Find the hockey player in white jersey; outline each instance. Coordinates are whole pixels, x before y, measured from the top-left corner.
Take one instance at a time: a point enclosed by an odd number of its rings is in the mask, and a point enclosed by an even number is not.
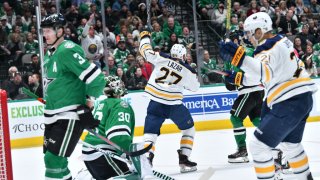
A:
[[[242,46],[238,46],[232,42],[220,42],[220,55],[224,61],[231,61],[232,65],[239,67],[244,73],[239,73],[231,74],[229,80],[233,83],[238,83],[249,86],[260,82],[264,85],[266,93],[265,101],[262,108],[261,123],[255,131],[253,139],[249,146],[254,162],[255,171],[258,179],[275,179],[275,167],[271,149],[276,147],[280,142],[292,170],[299,180],[313,180],[309,167],[308,158],[301,143],[306,121],[312,108],[313,104],[312,94],[318,89],[309,77],[304,68],[304,64],[297,57],[294,51],[293,44],[288,38],[272,34],[272,21],[268,14],[260,12],[250,16],[245,20],[244,29],[248,36],[253,36],[258,45],[254,53],[253,58],[246,55]]]
[[[197,163],[190,161],[189,158],[192,150],[195,131],[193,119],[189,111],[182,103],[183,95],[182,91],[185,89],[192,91],[197,91],[200,86],[196,73],[185,61],[186,53],[186,48],[180,44],[174,44],[170,51],[171,57],[162,55],[157,52],[153,51],[150,40],[150,32],[144,31],[140,33],[141,40],[139,50],[143,57],[154,65],[154,69],[149,80],[145,90],[146,93],[150,99],[150,102],[147,109],[147,114],[144,127],[144,135],[145,147],[151,143],[156,144],[157,136],[160,135],[160,129],[165,119],[171,119],[178,127],[182,131],[182,135],[180,143],[180,149],[178,150],[179,162],[181,172],[188,172],[196,170]],[[153,146],[149,153],[149,158],[151,165],[154,156],[155,146]]]

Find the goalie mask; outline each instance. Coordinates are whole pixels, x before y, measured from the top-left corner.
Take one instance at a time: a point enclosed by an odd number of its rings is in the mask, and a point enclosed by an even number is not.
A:
[[[124,84],[122,80],[117,76],[107,76],[106,78],[105,76],[106,84],[106,85],[103,91],[104,94],[109,97],[115,97],[120,96],[120,97],[125,95],[126,93],[127,95],[127,89],[126,89]]]

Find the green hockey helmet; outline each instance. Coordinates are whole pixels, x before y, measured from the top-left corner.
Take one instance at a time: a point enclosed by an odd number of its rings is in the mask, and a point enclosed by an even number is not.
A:
[[[110,97],[125,96],[123,95],[127,94],[127,90],[123,81],[117,76],[110,75],[110,76],[105,77],[106,83],[106,85],[103,91],[106,96]]]

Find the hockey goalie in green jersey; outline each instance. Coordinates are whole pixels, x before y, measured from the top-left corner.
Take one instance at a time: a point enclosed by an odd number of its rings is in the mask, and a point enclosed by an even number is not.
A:
[[[100,96],[95,102],[93,112],[94,118],[99,120],[100,122],[99,126],[95,129],[97,133],[107,138],[119,146],[123,149],[128,151],[132,145],[135,123],[135,117],[133,109],[128,103],[120,98],[127,93],[123,82],[116,76],[109,76],[105,78],[107,82],[103,91],[104,95]],[[141,171],[137,173],[131,173],[127,164],[124,162],[104,154],[84,145],[82,151],[82,157],[88,170],[93,177],[98,180],[101,179],[106,179],[121,175],[129,174],[130,178],[140,179]],[[98,147],[103,150],[111,152],[116,155],[121,156],[123,152],[119,151],[114,147],[92,134],[88,134],[84,141],[89,144]],[[144,158],[148,166],[147,156],[143,155],[138,160],[140,165],[141,158]],[[149,164],[148,173],[152,174],[151,166]],[[135,169],[142,169],[140,167]]]

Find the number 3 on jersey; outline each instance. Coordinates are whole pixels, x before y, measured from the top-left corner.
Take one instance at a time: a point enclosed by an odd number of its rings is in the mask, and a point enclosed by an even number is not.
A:
[[[168,82],[171,84],[175,84],[179,83],[182,79],[182,76],[181,76],[175,72],[173,71],[170,72],[170,70],[168,68],[162,67],[160,70],[165,72],[166,73],[162,76],[154,80],[158,83],[162,83],[167,82],[166,79],[167,79],[169,74],[171,75],[169,76],[176,77],[176,79],[172,82]]]
[[[118,120],[121,121],[125,121],[129,123],[130,123],[130,114],[128,113],[122,112],[118,112],[118,116],[119,116]]]

